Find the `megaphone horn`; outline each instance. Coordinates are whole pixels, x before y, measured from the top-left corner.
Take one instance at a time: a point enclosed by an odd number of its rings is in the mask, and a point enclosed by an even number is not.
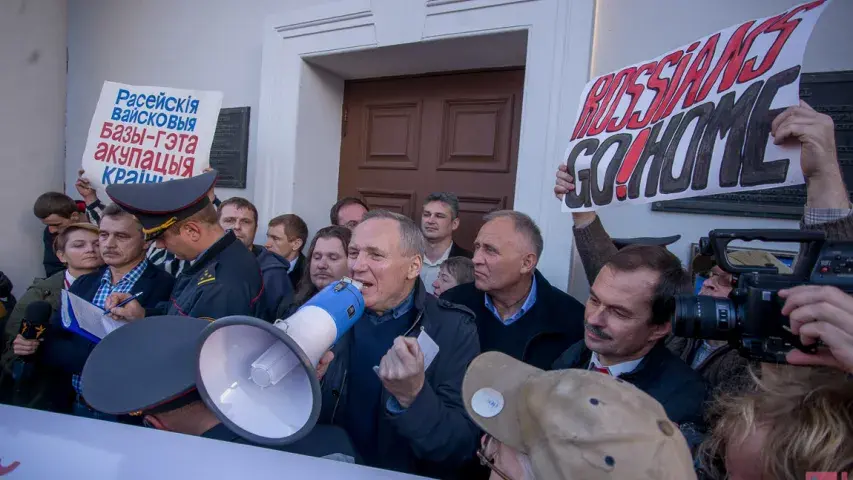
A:
[[[272,324],[260,319],[246,316],[230,316],[214,321],[203,331],[199,342],[197,388],[204,402],[228,428],[252,443],[277,446],[294,442],[308,434],[316,423],[321,409],[320,385],[316,375],[316,368],[322,355],[364,314],[364,303],[360,283],[347,278],[328,285],[290,317]]]

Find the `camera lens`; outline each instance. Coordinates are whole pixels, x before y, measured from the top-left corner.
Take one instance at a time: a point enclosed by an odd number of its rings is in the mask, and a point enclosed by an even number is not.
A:
[[[674,336],[693,338],[715,340],[728,340],[737,327],[737,317],[734,303],[729,299],[706,296],[678,295],[675,300],[675,311],[673,319],[673,332]]]

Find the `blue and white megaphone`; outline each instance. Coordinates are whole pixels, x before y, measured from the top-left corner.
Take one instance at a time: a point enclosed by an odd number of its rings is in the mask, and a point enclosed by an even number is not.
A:
[[[319,417],[321,405],[320,386],[315,370],[322,355],[349,330],[364,312],[364,300],[358,282],[345,278],[327,286],[290,317],[272,324],[257,318],[242,316],[230,316],[215,321],[202,332],[199,345],[197,387],[204,402],[227,427],[247,440],[263,445],[284,445],[298,440],[310,432]]]

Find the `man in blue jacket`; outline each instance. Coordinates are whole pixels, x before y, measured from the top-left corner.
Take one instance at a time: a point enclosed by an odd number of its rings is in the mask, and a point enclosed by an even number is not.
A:
[[[289,276],[290,264],[286,259],[270,251],[262,246],[253,244],[258,224],[258,213],[256,207],[246,199],[241,197],[233,197],[222,202],[218,209],[219,223],[223,229],[233,231],[236,236],[255,256],[260,266],[263,278],[265,291],[263,318],[271,322],[275,320],[276,311],[279,305],[292,305],[294,296],[294,289]]]
[[[103,210],[99,236],[100,254],[107,265],[92,273],[81,276],[74,281],[69,292],[104,310],[107,297],[113,294],[141,294],[137,301],[142,305],[151,307],[169,298],[174,279],[163,270],[149,263],[146,257],[146,247],[142,226],[139,221],[113,203]],[[80,374],[87,359],[95,345],[92,341],[69,330],[58,310],[52,320],[51,328],[44,342],[44,361],[59,367],[72,374],[72,385],[77,395],[73,413],[81,416],[114,420],[116,417],[104,416],[89,408],[81,394]]]
[[[362,283],[366,310],[363,316],[338,342],[332,350],[334,356],[323,379],[321,422],[342,426],[349,434],[366,464],[376,467],[441,478],[451,477],[476,451],[479,431],[465,412],[461,396],[461,385],[468,363],[480,352],[473,313],[468,309],[442,301],[427,293],[419,277],[426,242],[418,226],[409,218],[392,212],[379,210],[369,212],[355,228],[348,252],[349,264],[354,280]]]
[[[117,319],[134,319],[155,315],[183,315],[212,320],[232,315],[245,315],[261,317],[264,307],[264,286],[260,268],[254,255],[241,244],[233,232],[226,232],[219,224],[216,210],[207,194],[216,181],[216,171],[211,171],[195,177],[150,184],[111,184],[105,191],[111,199],[138,217],[149,240],[156,240],[157,246],[168,250],[179,259],[189,262],[176,279],[170,300],[150,309],[133,300],[123,307],[115,307],[131,295],[126,293],[114,293],[105,303]]]

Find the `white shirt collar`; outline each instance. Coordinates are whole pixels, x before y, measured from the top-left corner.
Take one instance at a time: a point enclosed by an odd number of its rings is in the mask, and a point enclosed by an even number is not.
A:
[[[597,352],[593,352],[590,362],[591,367],[607,368],[612,376],[616,377],[633,372],[639,365],[642,361],[644,357],[634,360],[613,365],[605,367],[600,363]]]
[[[75,277],[70,274],[69,270],[66,269],[65,272],[65,279],[68,285],[71,285],[76,279]]]
[[[451,250],[453,246],[452,241],[450,245],[444,253],[436,262],[432,262],[424,255],[424,264],[428,266],[437,267],[441,265],[444,261],[448,259]]]

